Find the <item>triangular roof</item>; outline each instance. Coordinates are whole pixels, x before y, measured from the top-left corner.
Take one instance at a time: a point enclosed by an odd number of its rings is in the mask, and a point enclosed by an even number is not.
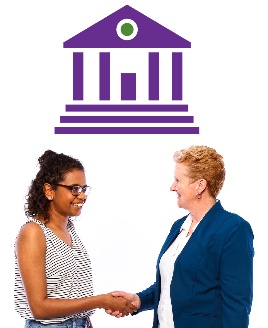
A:
[[[191,43],[185,39],[151,19],[138,11],[127,5],[126,5],[78,34],[64,42],[64,48],[191,48]],[[131,40],[124,40],[119,37],[116,30],[118,23],[124,19],[131,19],[138,25],[138,34]]]

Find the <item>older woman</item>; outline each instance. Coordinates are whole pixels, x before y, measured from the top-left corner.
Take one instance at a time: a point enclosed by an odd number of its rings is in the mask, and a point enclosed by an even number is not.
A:
[[[248,327],[253,295],[252,287],[253,265],[253,234],[249,223],[236,214],[226,211],[222,206],[220,201],[216,198],[223,185],[225,177],[225,171],[223,159],[214,149],[206,146],[192,146],[174,153],[174,159],[176,163],[174,177],[170,190],[177,193],[177,203],[180,208],[186,209],[189,213],[174,223],[161,250],[157,262],[156,279],[155,283],[143,291],[136,294],[117,292],[113,296],[123,296],[134,304],[138,309],[137,313],[150,309],[154,309],[154,319],[153,328],[244,328]],[[120,313],[105,310],[109,313],[120,318]]]

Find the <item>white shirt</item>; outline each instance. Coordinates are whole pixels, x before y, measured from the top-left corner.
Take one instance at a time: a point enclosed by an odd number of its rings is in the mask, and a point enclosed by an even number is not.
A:
[[[181,252],[187,243],[191,236],[191,235],[187,236],[189,230],[192,222],[190,215],[189,214],[184,222],[177,237],[164,254],[162,255],[159,266],[161,278],[161,290],[160,299],[158,307],[158,314],[159,324],[158,328],[174,328],[174,324],[173,317],[172,307],[170,295],[170,287],[174,270],[174,264],[178,256]],[[195,230],[198,224],[193,227],[193,231]]]

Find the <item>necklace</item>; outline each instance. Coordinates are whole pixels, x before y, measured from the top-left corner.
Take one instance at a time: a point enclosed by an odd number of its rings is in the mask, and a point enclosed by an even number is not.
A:
[[[182,249],[186,244],[191,235],[190,233],[189,235],[189,230],[187,234],[186,232],[186,229],[182,229],[179,233],[177,237],[176,241],[178,241],[178,243],[173,252],[173,257],[177,254],[178,256],[177,250],[178,252],[178,250],[181,245],[183,246]],[[181,236],[182,231],[183,233]]]

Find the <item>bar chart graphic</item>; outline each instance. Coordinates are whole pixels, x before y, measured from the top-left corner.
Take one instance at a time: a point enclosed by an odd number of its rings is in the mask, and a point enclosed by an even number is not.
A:
[[[72,49],[72,89],[71,102],[65,105],[65,115],[60,116],[60,126],[55,127],[55,134],[199,134],[199,127],[193,125],[195,117],[188,115],[188,105],[183,102],[183,56],[182,49],[191,48],[190,42],[130,6],[126,5],[63,43],[63,47]],[[115,104],[112,100],[113,81],[111,72],[113,67],[112,52],[114,48],[120,51],[127,49],[134,49],[142,52],[146,58],[147,66],[146,71],[148,83],[146,87],[147,97],[146,102],[140,102],[138,93],[139,73],[132,71],[123,71],[119,73],[120,85],[119,101]],[[85,86],[85,81],[90,71],[87,71],[85,63],[86,57],[85,50],[92,49],[98,52],[98,60],[96,64],[98,68],[98,100],[93,103],[88,102],[86,96],[89,91]],[[170,77],[170,100],[163,102],[161,98],[161,52],[165,49],[170,50]]]

